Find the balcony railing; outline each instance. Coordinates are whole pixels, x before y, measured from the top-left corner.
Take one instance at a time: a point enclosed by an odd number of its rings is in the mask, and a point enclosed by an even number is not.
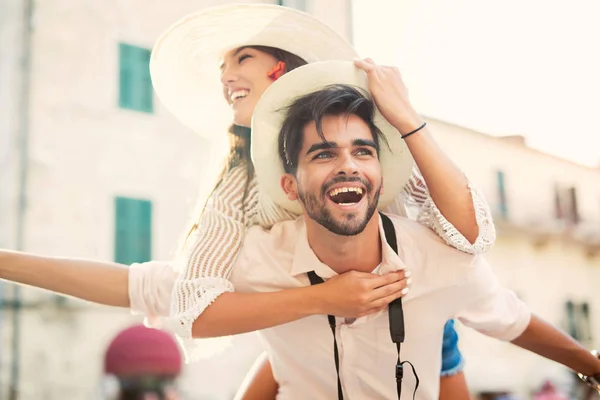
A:
[[[592,220],[583,220],[576,223],[566,220],[553,218],[546,215],[541,216],[531,215],[522,218],[508,217],[501,215],[494,215],[494,219],[496,226],[498,236],[519,234],[527,236],[537,245],[543,245],[547,243],[551,240],[558,240],[581,245],[590,256],[600,255],[600,221]]]

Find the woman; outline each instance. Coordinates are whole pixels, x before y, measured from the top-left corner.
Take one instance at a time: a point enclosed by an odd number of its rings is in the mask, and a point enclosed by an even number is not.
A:
[[[160,38],[153,52],[151,68],[155,90],[167,108],[188,126],[202,133],[209,103],[195,100],[215,74],[216,56],[225,53],[221,67],[222,90],[233,112],[232,144],[228,162],[196,224],[192,227],[177,263],[182,272],[176,283],[172,270],[164,263],[150,262],[124,270],[115,264],[53,259],[13,253],[0,254],[2,277],[104,304],[130,307],[151,316],[168,314],[168,299],[174,285],[171,322],[194,356],[191,337],[212,337],[247,332],[287,322],[313,314],[330,314],[349,317],[359,316],[385,308],[390,301],[402,295],[407,283],[402,273],[381,277],[356,273],[344,274],[318,286],[272,293],[235,293],[228,279],[231,266],[240,247],[245,229],[256,224],[269,226],[278,221],[294,217],[260,196],[253,174],[250,150],[250,122],[253,108],[261,94],[277,76],[307,62],[331,59],[349,59],[357,57],[352,47],[327,27],[305,14],[276,6],[245,4],[210,9],[185,18],[174,25]],[[405,205],[420,208],[418,220],[430,227],[449,244],[461,250],[474,253],[486,251],[494,241],[494,231],[489,210],[482,196],[472,188],[462,173],[437,146],[426,128],[405,141],[423,176],[416,172],[392,212],[405,215]],[[411,107],[404,92],[407,120],[419,117]],[[363,69],[382,68],[363,61],[356,64]],[[241,29],[225,29],[233,26]]]

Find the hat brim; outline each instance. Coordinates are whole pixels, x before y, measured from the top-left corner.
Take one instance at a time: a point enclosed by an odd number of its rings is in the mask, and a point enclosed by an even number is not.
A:
[[[280,185],[281,177],[285,173],[282,160],[279,155],[278,142],[279,133],[285,117],[284,109],[301,96],[312,93],[332,84],[352,85],[368,93],[368,80],[366,74],[357,68],[352,62],[342,61],[327,61],[310,64],[296,69],[284,75],[267,89],[256,106],[252,120],[252,141],[251,152],[256,174],[261,190],[278,204],[287,210],[299,214],[303,213],[299,202],[289,200]],[[379,208],[383,208],[392,203],[400,193],[412,174],[414,161],[399,132],[376,110],[374,122],[386,138],[389,146],[382,143],[380,151],[380,159],[385,190],[379,200]]]
[[[328,60],[351,60],[358,55],[346,40],[325,24],[307,13],[285,7],[268,4],[233,4],[224,6],[208,8],[182,18],[165,31],[156,42],[150,61],[150,72],[155,92],[166,108],[185,125],[206,138],[215,133],[209,124],[220,115],[228,115],[228,106],[222,96],[222,90],[218,63],[226,52],[244,46],[258,45],[278,48],[297,55],[309,63]]]

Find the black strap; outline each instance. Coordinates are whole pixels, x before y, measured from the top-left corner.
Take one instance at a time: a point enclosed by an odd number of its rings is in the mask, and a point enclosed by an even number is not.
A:
[[[391,338],[393,342],[398,344],[403,343],[405,337],[404,320],[402,304],[402,298],[398,298],[389,304],[389,317]],[[396,233],[392,222],[389,217],[382,213],[380,214],[384,231],[388,244],[397,255],[398,251]]]
[[[413,395],[413,400],[415,399],[417,389],[419,385],[419,378],[412,363],[408,361],[401,361],[400,356],[401,344],[405,338],[405,333],[402,303],[402,299],[398,298],[389,304],[389,320],[391,339],[396,345],[398,353],[398,359],[395,370],[398,400],[400,400],[403,374],[403,364],[409,364],[415,377],[416,383]],[[334,316],[328,315],[328,320],[333,334],[334,344],[334,358],[337,375],[338,399],[343,400],[343,394],[339,371],[339,354],[336,337],[336,321]],[[388,245],[398,254],[397,240],[393,222],[385,215],[380,212],[384,231]],[[312,285],[323,283],[323,279],[317,275],[314,271],[309,271],[307,274]]]
[[[397,363],[395,369],[395,374],[396,378],[398,399],[401,399],[401,394],[403,374],[403,364],[407,363],[411,366],[416,382],[413,394],[413,400],[416,396],[416,391],[419,385],[419,378],[412,363],[408,361],[401,361],[400,355],[401,349],[401,344],[405,339],[405,332],[404,317],[402,303],[402,298],[398,298],[389,304],[389,323],[392,342],[396,344],[398,355]],[[389,217],[383,213],[379,213],[382,221],[382,225],[386,238],[388,244],[397,255],[398,253],[397,238],[393,223]]]
[[[328,314],[328,320],[333,334],[334,348],[334,358],[337,376],[338,399],[343,400],[343,393],[340,379],[339,370],[339,352],[337,344],[336,335],[336,321],[334,316]],[[324,282],[322,278],[317,275],[314,271],[310,271],[307,273],[312,286],[313,285],[319,284]]]

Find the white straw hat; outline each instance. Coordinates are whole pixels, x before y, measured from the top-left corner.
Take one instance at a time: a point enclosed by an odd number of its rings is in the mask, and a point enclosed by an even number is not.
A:
[[[352,85],[368,93],[368,82],[366,74],[355,66],[353,62],[343,61],[325,61],[302,66],[284,75],[272,84],[265,92],[255,108],[252,120],[252,157],[258,182],[262,190],[279,205],[292,212],[299,214],[303,211],[298,202],[289,200],[280,185],[281,176],[285,173],[278,149],[278,138],[285,116],[284,109],[299,97],[319,90],[333,84]],[[385,189],[379,200],[379,207],[382,208],[392,203],[402,190],[409,179],[413,169],[414,161],[400,134],[377,110],[374,121],[387,140],[389,148],[382,141],[380,147],[380,158]]]
[[[166,108],[185,125],[203,136],[209,136],[207,122],[228,109],[223,97],[218,63],[225,53],[242,46],[258,45],[278,48],[297,55],[309,63],[327,60],[352,60],[358,55],[348,42],[329,27],[309,14],[285,7],[267,4],[233,4],[224,6],[208,8],[182,18],[165,31],[156,42],[150,61],[150,71],[155,92]]]

